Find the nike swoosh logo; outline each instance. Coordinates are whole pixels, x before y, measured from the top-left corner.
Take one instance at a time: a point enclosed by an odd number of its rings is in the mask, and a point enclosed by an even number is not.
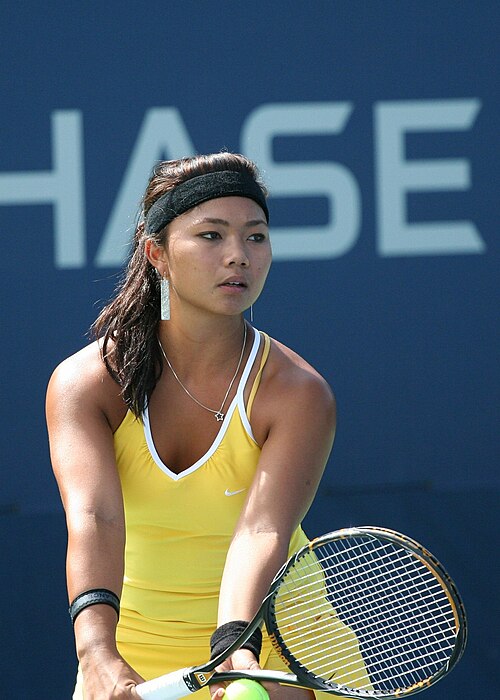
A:
[[[224,495],[227,496],[233,496],[243,492],[247,489],[245,488],[240,489],[235,491],[232,491],[228,489],[226,489]]]

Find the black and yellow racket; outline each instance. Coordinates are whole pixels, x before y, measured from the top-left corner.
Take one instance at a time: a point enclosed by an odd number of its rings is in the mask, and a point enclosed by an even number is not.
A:
[[[466,643],[466,614],[456,586],[438,560],[418,543],[399,533],[376,527],[357,527],[332,532],[316,539],[292,556],[275,577],[259,610],[246,629],[234,643],[216,658],[203,665],[183,669],[137,685],[136,691],[143,700],[176,700],[211,683],[246,678],[308,688],[346,697],[400,699],[428,688],[446,675],[460,659]],[[214,669],[239,648],[263,622],[279,655],[289,667],[289,673],[264,670],[251,672],[235,671],[216,673]]]

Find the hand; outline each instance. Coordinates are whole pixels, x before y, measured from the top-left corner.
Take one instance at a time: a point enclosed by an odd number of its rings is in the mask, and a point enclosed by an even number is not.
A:
[[[306,689],[292,687],[290,686],[282,686],[277,683],[267,682],[262,683],[269,695],[271,700],[314,700],[314,692]],[[256,670],[260,668],[259,664],[254,656],[249,650],[242,649],[236,651],[230,658],[225,661],[216,669],[217,671],[240,670]],[[210,686],[211,700],[222,700],[227,683],[219,683]]]
[[[83,677],[84,694],[85,700],[139,700],[139,697],[134,687],[145,680],[130,667],[124,659],[118,655],[111,658],[106,658],[101,654],[91,659],[87,658],[81,662]]]
[[[217,667],[216,671],[245,670],[255,670],[260,668],[259,664],[254,655],[249,650],[243,649],[239,649],[230,657],[224,661],[221,665]],[[225,692],[224,688],[227,683],[217,683],[210,686],[211,700],[221,700]]]

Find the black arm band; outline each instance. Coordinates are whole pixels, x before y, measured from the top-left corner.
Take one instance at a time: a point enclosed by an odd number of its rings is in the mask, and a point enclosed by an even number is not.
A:
[[[236,640],[249,624],[247,621],[236,620],[228,622],[218,627],[212,635],[210,643],[211,649],[211,659],[213,659],[226,650]],[[241,648],[250,650],[258,661],[262,646],[262,631],[258,627],[252,634],[248,640],[241,645]]]
[[[108,589],[91,589],[80,594],[74,599],[69,608],[69,614],[73,624],[81,611],[90,606],[98,604],[103,604],[111,606],[116,612],[118,617],[120,612],[120,601],[117,595]]]

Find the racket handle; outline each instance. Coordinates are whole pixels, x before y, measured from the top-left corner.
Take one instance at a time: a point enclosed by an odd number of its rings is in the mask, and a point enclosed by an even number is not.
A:
[[[185,668],[156,678],[137,685],[135,689],[140,698],[144,700],[177,700],[194,692],[189,688],[184,680],[184,675],[189,669]]]

